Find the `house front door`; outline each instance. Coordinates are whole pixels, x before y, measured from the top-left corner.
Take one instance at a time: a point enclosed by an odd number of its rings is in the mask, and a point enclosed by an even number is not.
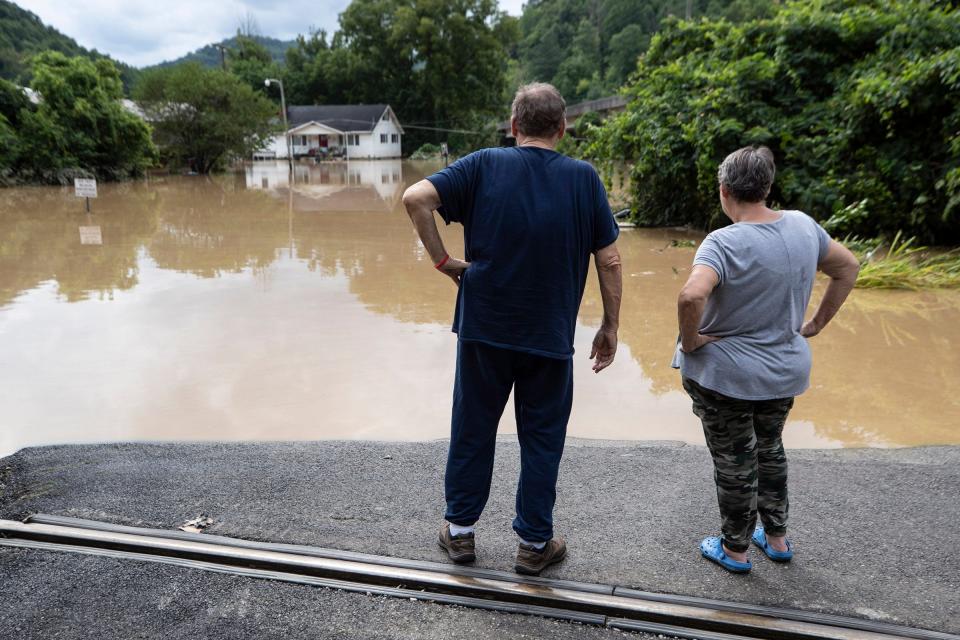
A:
[[[320,135],[319,138],[319,147],[322,148],[328,148],[328,136],[326,135]]]

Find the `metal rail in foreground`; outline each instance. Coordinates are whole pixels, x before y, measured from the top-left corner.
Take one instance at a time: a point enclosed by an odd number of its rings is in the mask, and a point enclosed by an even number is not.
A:
[[[0,520],[0,546],[74,552],[171,564],[184,567],[340,589],[355,592],[407,598],[515,613],[523,613],[635,631],[706,640],[733,640],[739,638],[772,638],[786,640],[885,640],[898,637],[922,640],[960,640],[960,636],[855,618],[665,594],[656,594],[606,585],[540,578],[528,578],[505,572],[285,544],[263,543],[202,534],[137,528],[57,516],[35,515],[22,522]]]

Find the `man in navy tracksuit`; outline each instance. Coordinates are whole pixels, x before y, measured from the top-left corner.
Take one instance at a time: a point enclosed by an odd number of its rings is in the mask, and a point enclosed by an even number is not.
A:
[[[620,258],[615,242],[619,234],[600,179],[591,165],[554,151],[565,130],[565,103],[555,88],[544,83],[520,87],[513,103],[512,127],[517,147],[481,149],[407,189],[402,200],[436,268],[459,286],[453,329],[459,336],[450,446],[445,476],[446,514],[439,541],[456,563],[475,560],[474,529],[488,498],[492,475],[497,427],[510,392],[514,389],[516,421],[521,451],[521,469],[513,528],[521,538],[515,566],[519,573],[534,574],[565,557],[566,544],[552,532],[557,475],[572,403],[574,330],[592,254],[596,261],[604,309],[603,321],[592,345],[593,370],[599,372],[613,362],[616,350],[621,288]],[[450,257],[444,248],[432,211],[437,210],[447,224],[458,222],[464,226],[465,261]]]

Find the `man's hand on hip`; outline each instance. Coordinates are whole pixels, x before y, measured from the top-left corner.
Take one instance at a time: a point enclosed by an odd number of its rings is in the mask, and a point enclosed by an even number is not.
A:
[[[618,345],[617,331],[603,327],[601,327],[594,338],[590,358],[594,359],[593,370],[596,374],[609,366],[614,360]]]
[[[451,278],[458,288],[463,274],[471,264],[466,261],[450,257],[439,267],[437,267],[438,271]]]

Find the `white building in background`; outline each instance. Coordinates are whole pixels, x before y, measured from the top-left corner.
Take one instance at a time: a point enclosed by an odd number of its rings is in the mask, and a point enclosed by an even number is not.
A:
[[[291,106],[287,108],[290,146],[294,157],[366,159],[399,158],[401,154],[401,144],[404,131],[390,106],[385,104],[373,105],[345,105]],[[254,158],[287,158],[287,138],[281,134],[274,137],[265,149],[254,154]]]
[[[123,108],[130,113],[144,120],[148,119],[142,108],[132,100],[126,98],[119,100]],[[27,87],[17,87],[22,90],[30,102],[35,105],[39,104],[41,102],[42,98],[38,92],[31,88]]]

